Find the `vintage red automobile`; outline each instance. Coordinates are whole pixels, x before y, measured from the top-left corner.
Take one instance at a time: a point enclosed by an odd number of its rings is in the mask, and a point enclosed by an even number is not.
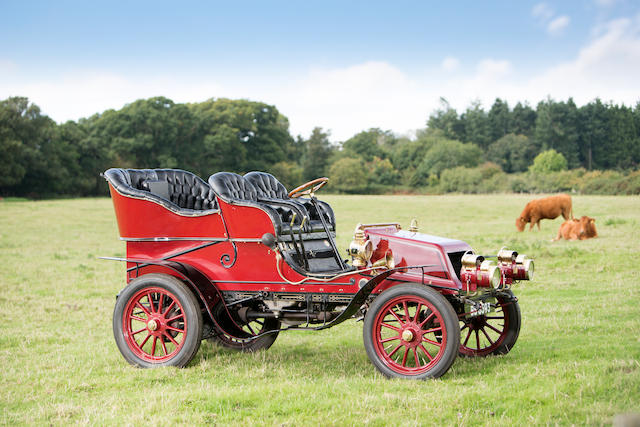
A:
[[[510,289],[513,282],[533,277],[533,260],[503,248],[495,257],[478,256],[466,242],[419,233],[414,224],[406,231],[398,224],[358,224],[348,251],[352,260],[344,261],[335,244],[335,216],[330,206],[316,198],[315,194],[329,179],[320,177],[289,192],[273,175],[253,171],[243,176],[227,172],[215,173],[206,182],[190,172],[171,169],[109,169],[103,174],[109,184],[121,238],[126,242],[126,258],[113,258],[127,263],[127,284],[118,295],[113,316],[113,331],[118,348],[129,363],[143,367],[188,365],[198,350],[203,338],[228,348],[250,352],[271,347],[280,332],[294,329],[323,330],[351,318],[364,318],[364,347],[374,366],[386,376],[418,379],[439,377],[446,373],[458,355],[483,356],[508,353],[518,338],[521,320],[517,299]]]

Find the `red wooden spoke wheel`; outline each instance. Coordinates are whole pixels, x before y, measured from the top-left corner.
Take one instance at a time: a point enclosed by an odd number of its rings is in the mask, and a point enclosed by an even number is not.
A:
[[[330,180],[326,177],[321,177],[308,182],[301,185],[290,191],[288,195],[291,198],[297,198],[301,196],[317,192],[320,189]]]
[[[460,317],[460,355],[467,356],[481,357],[495,354],[506,354],[512,349],[518,339],[521,323],[521,315],[519,306],[511,291],[505,291],[496,297],[497,306],[495,312],[480,316],[469,318]]]
[[[365,319],[364,330],[364,342],[367,353],[373,364],[386,376],[419,379],[439,377],[445,373],[456,359],[459,345],[459,337],[457,325],[457,317],[450,303],[441,295],[432,289],[421,285],[399,285],[389,289],[376,298],[370,308]]]
[[[148,367],[165,365],[182,367],[189,363],[198,350],[202,331],[202,315],[195,296],[186,285],[173,277],[160,274],[148,274],[133,280],[119,295],[114,312],[114,335],[120,351],[129,363],[144,367]]]

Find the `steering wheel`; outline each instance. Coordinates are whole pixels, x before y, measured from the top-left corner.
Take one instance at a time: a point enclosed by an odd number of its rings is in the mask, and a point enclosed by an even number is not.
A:
[[[297,187],[288,193],[289,198],[297,198],[304,195],[310,195],[316,192],[325,185],[330,179],[326,177],[321,177],[308,182]]]

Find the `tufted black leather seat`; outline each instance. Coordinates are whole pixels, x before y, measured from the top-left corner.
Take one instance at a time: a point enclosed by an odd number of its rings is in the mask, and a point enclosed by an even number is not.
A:
[[[276,229],[276,233],[280,233],[285,226],[279,213],[274,209],[259,202],[257,189],[247,180],[243,177],[237,174],[229,172],[218,172],[208,178],[209,184],[216,195],[226,202],[238,204],[258,207],[268,213],[274,223]]]
[[[193,173],[177,169],[128,169],[112,168],[106,171],[103,175],[119,193],[139,198],[152,200],[177,213],[188,215],[198,215],[206,211],[217,210],[218,208],[214,193],[209,185]]]
[[[258,192],[258,197],[259,201],[272,205],[277,205],[287,207],[292,211],[297,212],[300,218],[306,215],[309,219],[309,229],[312,231],[323,231],[324,229],[318,212],[309,199],[300,198],[296,199],[289,198],[288,192],[282,183],[272,175],[268,173],[255,171],[245,174],[245,178],[255,186]],[[330,230],[335,230],[335,217],[332,208],[325,202],[318,201],[319,208],[325,214],[325,219]]]
[[[270,206],[279,212],[283,223],[289,224],[296,214],[294,225],[300,225],[304,216],[311,217],[304,205],[295,200],[289,198],[286,188],[272,175],[267,173],[254,171],[244,175],[244,178],[256,187],[259,202]],[[309,224],[304,226],[307,231],[312,231],[311,225]],[[322,231],[320,229],[313,231]]]

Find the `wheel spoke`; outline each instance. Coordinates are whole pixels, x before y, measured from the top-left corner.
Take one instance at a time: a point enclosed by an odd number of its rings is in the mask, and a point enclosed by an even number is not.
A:
[[[411,319],[410,315],[409,314],[408,307],[406,301],[403,301],[403,306],[405,314],[405,323],[410,321]]]
[[[168,326],[167,324],[166,329],[181,333],[184,333],[184,329],[179,329],[169,325]]]
[[[180,314],[176,316],[166,320],[167,324],[168,323],[172,322],[180,318],[182,318],[185,316],[182,314]]]
[[[409,350],[409,347],[405,347],[405,352],[403,356],[402,362],[402,366],[405,367],[406,365],[407,358]]]
[[[473,329],[469,328],[468,332],[464,341],[463,346],[467,347],[467,343],[471,335],[472,331],[472,330]]]
[[[156,345],[157,337],[155,336],[153,337],[151,353],[149,353],[153,356],[155,356]]]
[[[495,320],[504,319],[504,316],[500,317],[496,316],[485,316],[485,319],[490,319]]]
[[[138,330],[131,333],[132,337],[133,336],[143,331],[147,330],[147,327],[146,326]]]
[[[387,355],[390,357],[392,357],[397,351],[399,349],[402,347],[402,344],[398,344],[397,347],[395,347],[392,352]]]
[[[417,309],[416,307],[416,312],[414,317],[413,322],[417,322],[418,318],[419,318],[419,314],[421,310],[422,306],[422,303],[418,302]]]
[[[176,303],[176,302],[174,299],[171,304],[163,311],[162,315],[165,316],[166,316]]]
[[[390,307],[388,311],[397,319],[397,320],[400,324],[401,325],[405,324],[404,323],[397,314],[393,311],[393,306],[391,309]]]
[[[388,338],[380,340],[381,343],[385,343],[390,341],[397,340],[401,338],[400,336],[393,336]]]
[[[431,318],[435,316],[435,314],[433,311],[427,318],[418,325],[421,329],[423,325],[428,322]]]
[[[438,341],[433,341],[428,339],[423,336],[422,341],[423,339],[423,341],[436,346],[439,347],[441,347],[442,344],[437,342]]]
[[[149,334],[147,335],[139,346],[140,349],[142,350],[142,349],[150,337],[152,336],[151,333],[147,333]]]
[[[492,345],[494,344],[494,340],[493,342],[483,327],[481,330],[487,339],[490,343]]]
[[[477,328],[475,331],[477,347],[475,348],[479,349],[481,348],[480,345],[479,334]]]
[[[463,328],[462,326],[460,330],[461,332],[465,329],[469,327],[468,324],[464,324]]]
[[[176,347],[179,346],[178,342],[176,341],[175,340],[170,334],[164,334]]]
[[[419,348],[426,354],[429,359],[429,361],[433,360],[433,358],[427,350],[422,344],[419,344],[418,347]]]
[[[246,326],[249,330],[252,335],[256,335],[256,334],[252,328],[251,327],[249,323],[247,323]]]
[[[146,307],[143,306],[140,302],[141,301],[137,301],[136,304],[136,306],[142,309],[144,313],[148,316],[152,315],[151,314]]]
[[[383,322],[381,322],[381,326],[387,327],[388,328],[399,332],[400,330],[401,329],[396,327]]]
[[[415,363],[415,367],[418,367],[422,364],[420,364],[417,352],[417,350],[415,347],[413,348]]]
[[[423,334],[432,333],[443,330],[442,329],[442,327],[437,327],[439,328],[434,328],[426,330],[423,331]]]
[[[139,317],[132,315],[131,314],[130,319],[139,321],[145,323],[147,322],[147,319],[143,319]]]
[[[485,326],[489,328],[499,334],[502,334],[503,331],[501,331],[494,327],[488,323],[486,323]]]
[[[150,308],[151,312],[156,312],[155,307],[154,309],[153,299],[150,291],[146,295],[150,305]]]
[[[158,304],[158,313],[162,313],[163,310],[162,309],[163,305],[164,293],[161,293],[160,296]]]
[[[168,354],[164,339],[162,338],[160,338],[161,345],[165,356],[168,355]]]

